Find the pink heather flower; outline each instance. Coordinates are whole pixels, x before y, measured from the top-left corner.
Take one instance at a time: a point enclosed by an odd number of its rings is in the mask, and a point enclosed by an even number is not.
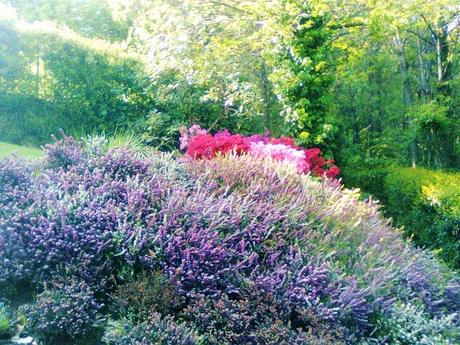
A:
[[[233,135],[227,130],[229,129],[225,129],[222,131],[218,132],[213,136],[217,139],[218,138],[223,138],[230,137]]]
[[[340,168],[335,165],[332,165],[325,173],[328,178],[334,178],[338,176],[340,172]]]
[[[245,138],[240,135],[231,135],[229,131],[224,131],[213,136],[205,133],[201,133],[191,138],[188,144],[187,154],[195,159],[202,159],[200,158],[211,159],[218,153],[226,154],[227,153],[234,152],[237,154],[241,154],[249,151],[250,147]]]
[[[215,151],[225,154],[227,153],[234,152],[238,155],[249,151],[250,147],[247,141],[243,136],[239,135],[232,135],[228,132],[223,132],[219,133],[214,136],[214,143]]]
[[[296,148],[294,139],[293,138],[285,137],[282,137],[278,138],[271,138],[269,142],[272,144],[281,144],[294,148]]]
[[[189,143],[189,135],[188,130],[185,126],[181,126],[180,128],[179,126],[180,138],[179,137],[180,144],[180,148],[181,150],[185,150],[188,147]]]
[[[215,146],[215,140],[211,135],[207,134],[200,134],[191,138],[191,139],[186,152],[190,156],[194,159],[199,159],[203,158],[210,159],[214,157],[216,153]]]
[[[249,143],[255,142],[262,142],[265,144],[267,144],[269,142],[270,138],[269,136],[269,132],[267,132],[263,135],[258,135],[260,134],[252,135],[246,138]]]

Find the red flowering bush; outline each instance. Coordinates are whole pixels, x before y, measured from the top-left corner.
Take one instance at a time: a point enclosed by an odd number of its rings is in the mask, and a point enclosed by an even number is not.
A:
[[[217,151],[215,145],[215,140],[212,135],[206,134],[200,134],[192,138],[189,144],[187,150],[187,154],[195,159],[207,158],[208,159],[212,158],[216,155]]]
[[[325,176],[329,178],[336,178],[341,170],[335,165],[332,159],[328,160],[321,156],[321,152],[319,148],[303,149],[296,145],[294,139],[289,137],[271,138],[267,134],[263,135],[255,135],[247,137],[237,134],[232,134],[227,130],[211,135],[207,131],[202,129],[198,125],[194,125],[188,129],[184,128],[180,129],[181,135],[181,149],[186,149],[186,154],[194,159],[212,159],[218,154],[225,154],[233,152],[239,155],[244,153],[248,153],[260,158],[271,158],[280,161],[287,161],[295,164],[299,173],[311,173],[317,176]]]
[[[247,153],[250,149],[250,146],[248,142],[245,137],[238,134],[234,135],[230,134],[230,132],[226,130],[227,131],[220,132],[214,135],[214,146],[216,151],[224,154],[229,153],[233,151],[237,154]]]

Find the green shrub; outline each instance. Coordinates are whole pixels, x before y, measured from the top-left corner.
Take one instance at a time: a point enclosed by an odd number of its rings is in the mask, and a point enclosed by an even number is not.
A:
[[[154,100],[146,90],[151,84],[144,65],[137,55],[124,53],[118,46],[99,40],[84,38],[75,33],[63,34],[59,28],[51,28],[47,31],[36,27],[23,27],[15,22],[0,19],[0,59],[2,66],[0,76],[0,140],[17,144],[28,144],[39,145],[49,141],[50,135],[61,129],[76,136],[86,132],[114,133],[121,129],[129,128],[133,122],[144,119],[155,105]],[[40,67],[41,71],[38,75],[30,70],[31,64]],[[40,41],[40,50],[36,45]]]
[[[2,302],[0,302],[0,339],[6,339],[11,337],[13,329],[12,324],[9,313],[8,312],[6,308],[4,307]]]
[[[380,327],[386,330],[385,334],[382,338],[382,341],[386,340],[386,343],[401,345],[410,345],[414,344],[427,345],[435,344],[442,345],[448,345],[452,344],[451,340],[457,338],[459,334],[451,334],[455,328],[454,323],[455,316],[454,314],[437,318],[431,318],[425,312],[423,306],[408,304],[396,304],[393,308],[391,317],[382,319]]]
[[[432,249],[437,255],[453,267],[460,268],[460,174],[429,170],[422,168],[404,168],[395,166],[377,167],[355,170],[348,168],[343,169],[346,186],[360,187],[364,192],[369,193],[378,198],[383,205],[386,215],[392,217],[397,225],[403,227],[406,235],[411,238],[418,245]]]
[[[345,181],[346,186],[351,186],[360,188],[364,194],[370,194],[382,200],[382,196],[384,195],[384,180],[388,172],[388,168],[385,166],[377,165],[367,166],[365,167],[359,167],[357,170],[355,167],[347,166],[341,167],[341,174]]]
[[[147,321],[154,312],[164,315],[172,313],[177,309],[180,309],[180,305],[185,302],[169,285],[168,277],[159,271],[148,274],[144,272],[140,276],[131,278],[128,282],[118,287],[116,291],[112,294],[112,308],[115,314],[129,319],[136,322],[142,322]]]

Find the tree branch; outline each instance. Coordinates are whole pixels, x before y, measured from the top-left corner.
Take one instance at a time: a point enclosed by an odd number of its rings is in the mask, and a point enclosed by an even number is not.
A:
[[[431,25],[425,17],[424,15],[420,14],[421,17],[425,22],[429,30],[430,30],[434,37],[437,37],[438,35],[434,30]]]
[[[337,30],[340,29],[344,29],[356,27],[362,27],[366,25],[363,23],[349,23],[347,24],[338,24],[327,26],[325,26],[329,29]]]
[[[427,43],[432,44],[430,45],[434,45],[435,43],[429,40],[428,40],[422,36],[417,32],[413,31],[409,29],[406,30],[406,31],[416,36]]]

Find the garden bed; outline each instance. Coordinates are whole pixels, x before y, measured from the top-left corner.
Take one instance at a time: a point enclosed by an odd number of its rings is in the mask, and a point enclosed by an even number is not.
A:
[[[248,153],[220,155],[198,160],[156,153],[148,153],[123,147],[109,149],[101,137],[79,143],[68,136],[46,147],[44,159],[29,163],[5,159],[0,164],[0,297],[5,302],[13,324],[17,324],[42,344],[373,344],[390,343],[413,344],[423,340],[438,344],[455,344],[458,340],[458,314],[460,310],[459,277],[425,252],[411,247],[380,213],[376,204],[359,201],[358,191],[343,189],[336,180],[299,173],[298,165],[268,157],[255,157]]]

